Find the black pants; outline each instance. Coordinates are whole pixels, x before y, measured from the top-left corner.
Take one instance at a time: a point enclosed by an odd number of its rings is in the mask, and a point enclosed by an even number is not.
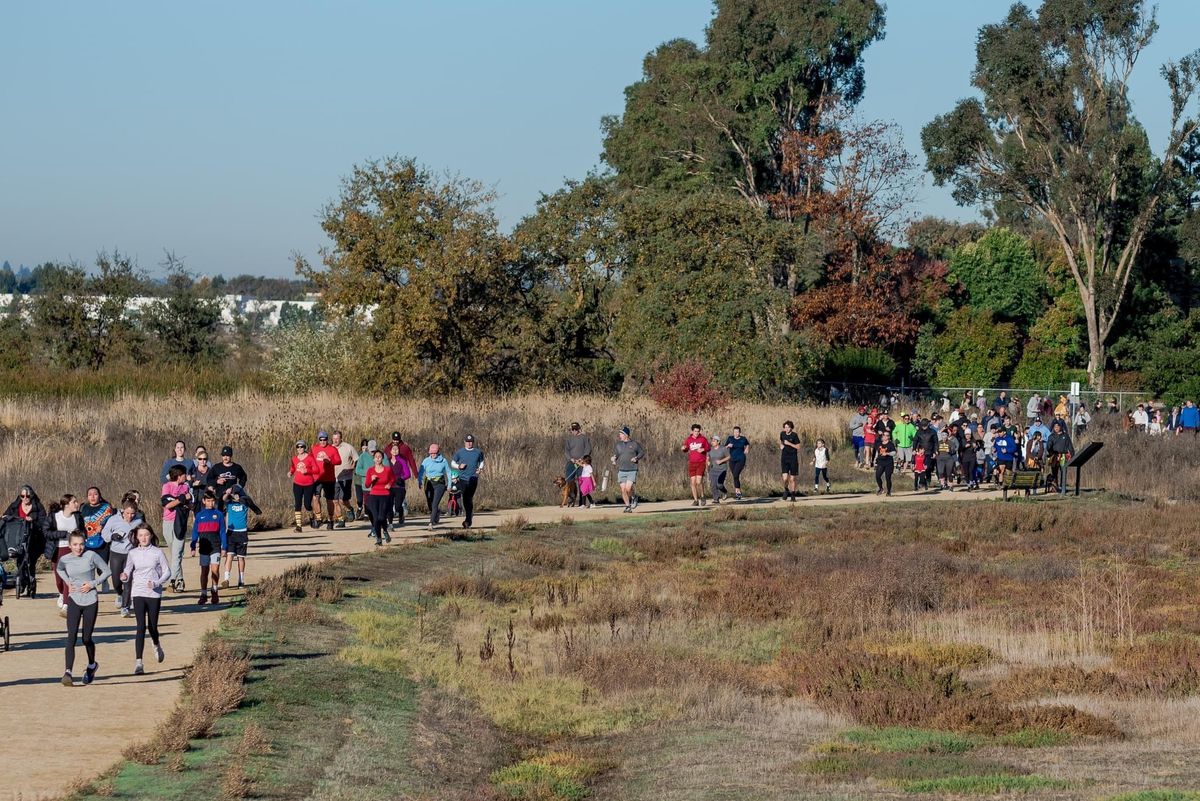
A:
[[[740,491],[741,487],[740,476],[746,465],[746,459],[738,461],[731,460],[729,463],[729,471],[731,475],[734,489]]]
[[[947,454],[939,454],[936,461],[938,478],[943,483],[948,484],[953,481],[953,470],[955,462],[954,457]]]
[[[159,646],[159,634],[158,623],[161,606],[161,598],[138,597],[133,599],[133,608],[136,620],[135,657],[140,661],[143,657],[145,635],[148,629],[152,642],[155,646]]]
[[[311,510],[314,496],[315,485],[304,486],[293,483],[294,512],[307,512]]]
[[[406,482],[402,481],[396,481],[391,491],[392,516],[397,520],[397,525],[404,525],[404,505],[406,498]]]
[[[729,495],[725,487],[725,481],[727,473],[726,469],[713,469],[709,471],[710,491],[711,495],[715,500],[719,500],[723,495]]]
[[[80,625],[82,621],[82,639],[87,655],[89,665],[95,663],[95,644],[92,636],[98,612],[98,601],[86,606],[78,606],[73,597],[67,600],[67,637],[65,651],[65,670],[73,671],[76,644],[80,631]]]
[[[121,599],[121,605],[123,609],[130,607],[129,598],[130,589],[127,582],[123,582],[120,577],[124,569],[127,559],[128,554],[110,551],[108,562],[109,567],[112,574],[113,588],[115,593],[119,595]]]
[[[371,494],[366,496],[366,508],[368,517],[371,522],[371,533],[378,540],[382,539],[383,535],[387,533],[388,529],[391,500],[390,495],[379,495]]]
[[[828,469],[827,467],[814,467],[814,487],[818,486],[822,477],[827,485],[829,484]]]
[[[886,491],[890,494],[892,490],[892,480],[894,469],[894,459],[890,456],[881,456],[876,459],[875,466],[875,480],[879,489],[884,490],[886,481]]]
[[[425,480],[424,485],[424,492],[429,510],[430,518],[430,523],[436,525],[440,522],[440,503],[442,498],[446,491],[446,483],[442,481]]]
[[[465,525],[470,526],[473,520],[474,498],[478,485],[478,476],[474,476],[464,481],[460,477],[459,484],[462,490],[462,494]]]
[[[354,492],[358,509],[361,510],[365,509],[365,494],[360,477],[355,476],[354,481]]]

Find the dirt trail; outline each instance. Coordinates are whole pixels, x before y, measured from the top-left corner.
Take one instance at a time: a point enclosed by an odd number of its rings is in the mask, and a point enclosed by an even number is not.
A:
[[[185,575],[190,591],[181,596],[166,595],[160,625],[166,662],[157,665],[147,642],[147,673],[143,676],[132,675],[134,621],[115,614],[112,593],[100,595],[101,611],[95,633],[99,674],[93,686],[66,688],[61,685],[65,623],[47,592],[49,577],[44,577],[37,600],[14,600],[10,590],[6,595],[0,614],[9,616],[14,632],[11,651],[0,655],[0,765],[5,766],[0,789],[0,801],[31,801],[57,798],[75,779],[96,776],[120,759],[125,745],[146,739],[173,707],[183,673],[204,634],[215,626],[224,609],[197,606],[198,566],[196,559],[185,559]],[[375,548],[362,522],[334,531],[276,531],[253,534],[248,567],[251,579],[277,574],[307,559],[366,551]],[[475,528],[489,529],[519,515],[532,524],[554,523],[567,514],[577,520],[602,520],[622,513],[619,506],[567,510],[556,506],[478,513]],[[999,492],[897,494],[892,497],[837,494],[800,499],[798,507],[892,503],[968,501],[998,498]],[[641,504],[636,515],[697,510],[688,501]],[[425,518],[414,518],[395,542],[415,541],[429,536]],[[70,748],[70,758],[54,743],[79,736],[86,745]],[[755,508],[784,505],[779,500],[747,500]],[[79,645],[75,659],[79,676],[87,658]],[[456,518],[441,527],[444,534],[461,523]],[[237,597],[230,592],[221,601]]]

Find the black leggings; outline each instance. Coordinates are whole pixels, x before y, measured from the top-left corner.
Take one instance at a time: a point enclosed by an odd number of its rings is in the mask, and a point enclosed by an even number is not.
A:
[[[396,481],[392,488],[391,493],[392,515],[398,520],[397,525],[404,525],[404,505],[406,498],[406,483],[402,481]]]
[[[894,469],[894,459],[890,456],[881,456],[876,458],[875,469],[875,478],[878,488],[882,490],[886,481],[886,490],[889,494],[892,490],[892,480]]]
[[[89,665],[95,663],[95,646],[92,636],[98,612],[98,601],[86,606],[79,606],[71,597],[67,602],[67,637],[65,651],[65,667],[68,672],[73,671],[76,644],[80,630],[80,624],[82,620],[82,639],[87,655]]]
[[[424,483],[424,493],[429,509],[430,519],[430,523],[435,525],[439,523],[440,519],[440,504],[442,497],[446,491],[446,482],[426,480]]]
[[[371,522],[371,533],[378,540],[388,531],[389,515],[391,500],[390,495],[382,495],[368,494],[366,498],[367,515]]]
[[[729,470],[735,490],[741,490],[740,476],[746,465],[746,459],[738,461],[729,461]]]
[[[828,467],[814,467],[814,488],[818,485],[821,479],[824,478],[825,484],[829,484]]]
[[[127,554],[114,552],[110,552],[108,563],[112,576],[114,592],[120,596],[121,600],[121,605],[123,609],[129,607],[129,583],[122,581],[120,577],[124,569],[127,558]]]
[[[310,485],[304,486],[293,483],[294,512],[310,511],[313,504],[315,485]]]
[[[462,489],[462,495],[464,515],[464,522],[467,526],[471,525],[474,507],[474,498],[478,485],[478,476],[473,476],[465,481],[460,480],[460,486]]]
[[[154,646],[159,646],[159,637],[158,622],[161,605],[161,598],[137,597],[133,599],[133,607],[136,620],[135,657],[140,661],[143,657],[145,635],[148,629]]]

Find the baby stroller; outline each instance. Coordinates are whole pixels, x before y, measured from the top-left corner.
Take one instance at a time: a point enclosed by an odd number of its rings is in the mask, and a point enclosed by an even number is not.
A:
[[[36,579],[35,566],[41,550],[37,543],[32,542],[33,534],[29,521],[16,518],[0,518],[0,557],[16,561],[15,596],[33,598],[36,593]]]
[[[447,493],[447,512],[449,517],[456,517],[462,512],[462,490],[457,472],[452,470],[451,473],[451,478]]]

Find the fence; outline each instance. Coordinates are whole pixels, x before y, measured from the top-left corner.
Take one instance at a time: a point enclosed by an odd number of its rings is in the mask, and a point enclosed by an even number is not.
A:
[[[825,400],[832,404],[854,405],[863,404],[888,407],[897,403],[932,403],[945,395],[953,405],[959,403],[968,391],[974,399],[981,390],[990,404],[1004,390],[1010,398],[1018,398],[1023,408],[1031,395],[1036,393],[1056,403],[1061,394],[1071,399],[1070,388],[954,387],[938,387],[839,382],[834,382],[821,385]],[[1128,411],[1139,403],[1153,401],[1153,396],[1147,392],[1126,390],[1098,393],[1091,390],[1082,390],[1079,394],[1080,401],[1092,412],[1097,399],[1106,410],[1109,400],[1115,400],[1118,409]]]

